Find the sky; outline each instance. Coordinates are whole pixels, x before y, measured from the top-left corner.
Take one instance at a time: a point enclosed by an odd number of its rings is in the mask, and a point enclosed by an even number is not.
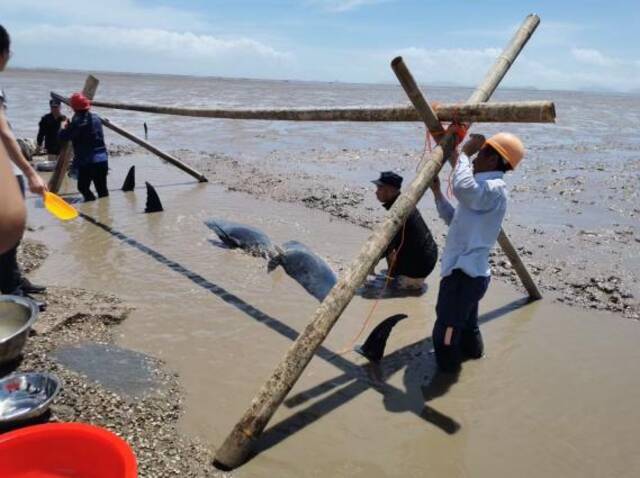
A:
[[[235,77],[368,83],[386,83],[396,81],[388,62],[401,54],[418,81],[425,84],[475,86],[528,13],[537,13],[542,23],[503,83],[507,87],[628,92],[640,93],[640,48],[637,36],[640,29],[640,1],[545,0],[534,2],[507,0],[458,0],[454,2],[423,0],[122,0],[93,2],[86,0],[0,0],[0,22],[12,34],[12,66]]]

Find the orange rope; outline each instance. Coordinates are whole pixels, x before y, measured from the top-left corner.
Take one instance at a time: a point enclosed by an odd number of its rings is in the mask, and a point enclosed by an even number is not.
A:
[[[456,133],[458,137],[456,144],[456,147],[463,141],[469,127],[460,121],[459,120],[459,104],[455,104],[452,115],[452,120],[446,127],[443,125],[445,132],[441,133],[431,132],[427,129],[425,135],[425,145],[421,157],[416,166],[416,171],[426,156],[427,152],[432,153],[432,147],[431,140],[433,140],[434,145],[438,145],[441,138],[451,127],[456,128]],[[448,179],[448,187],[447,194],[452,198],[452,181],[453,167]],[[435,102],[431,102],[433,110],[437,110],[439,103]]]
[[[338,352],[338,355],[343,355],[354,350],[353,349],[356,342],[361,336],[368,326],[379,303],[384,293],[393,279],[392,273],[396,265],[397,260],[402,247],[404,245],[406,221],[402,228],[401,240],[393,260],[389,266],[388,274],[386,276],[384,285],[369,312],[361,328],[355,337],[350,341],[348,345]]]

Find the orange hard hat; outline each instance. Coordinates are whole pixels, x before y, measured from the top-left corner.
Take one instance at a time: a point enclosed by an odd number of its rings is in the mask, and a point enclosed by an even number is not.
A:
[[[524,156],[525,150],[523,143],[518,137],[510,133],[500,132],[486,140],[486,143],[498,152],[503,159],[510,165],[512,169],[515,169]]]

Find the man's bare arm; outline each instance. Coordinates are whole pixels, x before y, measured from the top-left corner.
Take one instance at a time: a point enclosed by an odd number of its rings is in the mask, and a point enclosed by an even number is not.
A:
[[[5,115],[0,107],[0,138],[9,157],[13,162],[24,174],[28,182],[30,191],[36,194],[43,195],[47,188],[46,184],[23,155],[14,135],[8,123]]]
[[[3,253],[15,246],[21,238],[25,227],[26,219],[26,208],[18,184],[12,170],[7,152],[1,141],[0,144],[0,253]]]

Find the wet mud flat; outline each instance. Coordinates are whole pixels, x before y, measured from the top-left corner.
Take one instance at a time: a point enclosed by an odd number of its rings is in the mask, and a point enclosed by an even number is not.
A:
[[[624,155],[612,156],[601,145],[552,145],[529,146],[529,156],[518,171],[506,176],[511,198],[505,229],[542,290],[561,302],[591,309],[612,311],[626,318],[640,319],[640,145],[623,145]],[[210,175],[210,180],[222,184],[230,190],[302,205],[325,212],[335,217],[370,229],[384,215],[375,199],[370,181],[382,170],[394,169],[404,175],[406,182],[414,178],[416,166],[424,151],[420,149],[313,149],[295,152],[275,150],[255,160],[250,157],[236,158],[230,155],[198,153],[184,150],[177,153]],[[431,193],[427,191],[419,207],[429,226],[439,237],[438,243],[443,247],[446,229],[437,215]],[[518,286],[518,280],[507,259],[497,247],[492,258],[494,276]],[[445,187],[450,170],[446,165],[440,177]],[[566,159],[559,161],[553,159],[560,154]]]
[[[104,427],[117,434],[128,442],[136,454],[140,477],[190,477],[211,476],[210,449],[201,441],[185,436],[175,428],[182,413],[184,393],[175,374],[168,371],[164,363],[154,358],[114,346],[114,328],[129,316],[130,307],[111,294],[88,291],[83,289],[50,286],[43,297],[48,305],[47,311],[41,313],[26,344],[22,357],[18,363],[11,364],[2,372],[43,371],[55,374],[61,381],[62,389],[46,416],[29,423],[56,422],[84,422]],[[19,259],[25,272],[34,272],[47,257],[47,249],[42,243],[27,240],[22,243]]]
[[[548,300],[526,305],[520,292],[502,281],[494,280],[481,308],[486,355],[482,360],[465,363],[462,374],[452,383],[437,382],[430,338],[438,281],[434,274],[424,296],[381,300],[364,334],[387,317],[406,313],[389,338],[385,357],[377,367],[349,350],[368,315],[374,302],[356,296],[262,436],[256,456],[233,476],[421,476],[428,472],[436,476],[637,476],[640,466],[635,446],[639,420],[640,379],[636,371],[640,330],[636,321],[616,320],[612,313],[574,308]],[[58,224],[38,209],[30,209],[32,223],[41,225],[32,234],[49,245],[52,255],[31,277],[56,287],[80,287],[116,295],[134,310],[114,330],[115,345],[159,358],[178,374],[184,393],[184,412],[178,429],[216,449],[319,304],[279,268],[268,274],[266,260],[214,244],[205,220],[218,217],[260,228],[278,245],[293,239],[304,243],[338,270],[349,262],[369,234],[368,229],[306,206],[228,190],[226,186],[193,183],[153,157],[135,154],[114,158],[110,178],[111,198],[77,206],[90,219]],[[117,190],[131,164],[135,164],[138,183],[148,179],[156,188],[166,210],[162,213],[144,214],[144,188],[126,194]]]

